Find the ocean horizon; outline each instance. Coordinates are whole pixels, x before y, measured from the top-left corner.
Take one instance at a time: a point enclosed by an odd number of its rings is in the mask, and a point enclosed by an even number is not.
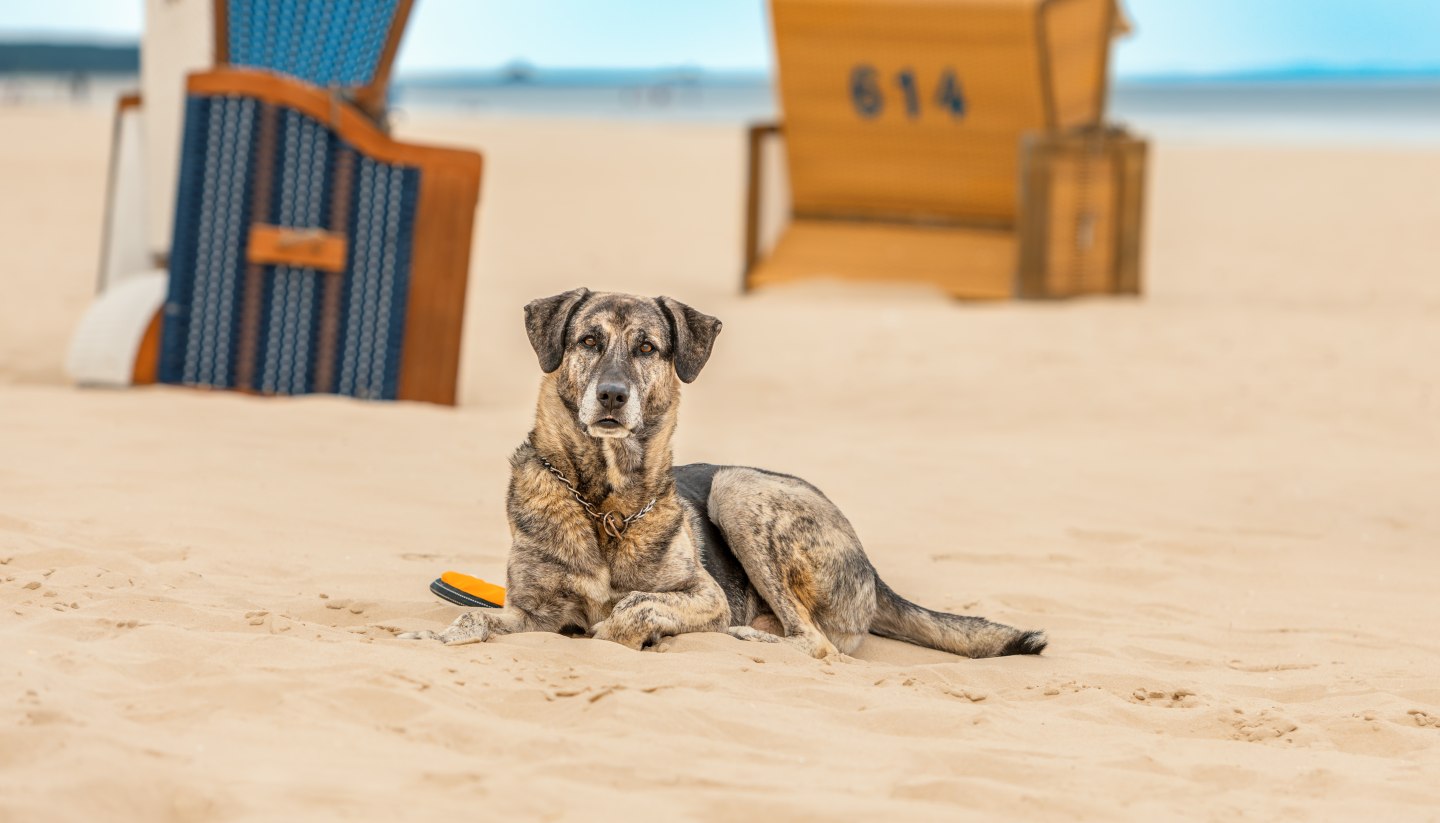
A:
[[[1113,82],[1107,118],[1168,139],[1223,139],[1440,145],[1440,68],[1406,68],[1300,66],[1223,74],[1180,74],[1121,76]],[[479,116],[761,123],[780,119],[769,70],[716,70],[693,66],[617,69],[536,67],[521,61],[490,69],[440,72],[401,72],[392,86],[392,109],[399,120],[411,114],[455,113]],[[0,106],[49,100],[108,105],[117,94],[138,88],[138,77],[123,71],[24,71],[0,62]]]
[[[1270,139],[1296,141],[1440,144],[1440,71],[1302,68],[1220,75],[1161,75],[1118,78],[1113,84],[1108,118],[1169,138]],[[780,118],[770,74],[764,71],[711,71],[694,68],[609,70],[537,69],[521,64],[490,71],[400,75],[394,87],[394,103],[401,112],[448,111],[479,115],[761,122]]]

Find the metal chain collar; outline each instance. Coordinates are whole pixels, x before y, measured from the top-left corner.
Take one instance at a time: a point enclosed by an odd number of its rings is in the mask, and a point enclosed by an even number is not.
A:
[[[616,511],[599,512],[579,491],[574,484],[542,456],[536,455],[543,466],[568,488],[573,497],[581,504],[588,516],[600,523],[604,532],[613,538],[619,538],[628,528],[630,524],[642,518],[652,510],[658,499],[653,497],[639,512],[623,517]]]

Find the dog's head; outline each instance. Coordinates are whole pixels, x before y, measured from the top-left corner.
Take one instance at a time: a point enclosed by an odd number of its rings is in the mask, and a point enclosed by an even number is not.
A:
[[[583,429],[592,436],[624,438],[657,421],[672,404],[680,382],[694,382],[709,356],[722,322],[668,297],[649,298],[613,293],[593,293],[583,288],[530,302],[525,308],[526,329],[543,371],[555,375],[557,392]]]

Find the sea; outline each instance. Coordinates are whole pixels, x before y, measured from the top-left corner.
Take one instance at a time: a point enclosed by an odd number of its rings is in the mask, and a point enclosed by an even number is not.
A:
[[[1121,78],[1112,89],[1107,118],[1147,134],[1171,140],[1233,140],[1296,143],[1377,143],[1440,148],[1440,72],[1411,74],[1301,72],[1210,78]],[[721,72],[695,69],[585,70],[515,68],[436,75],[400,75],[392,87],[392,109],[396,118],[440,112],[503,117],[630,119],[748,123],[774,121],[781,116],[770,76],[763,72]],[[40,103],[111,105],[116,95],[138,86],[138,78],[112,75],[0,75],[0,106]]]
[[[1118,80],[1112,91],[1107,117],[1141,131],[1175,139],[1316,142],[1398,143],[1440,147],[1440,74],[1397,75],[1296,72],[1279,74],[1209,78],[1139,78]],[[401,112],[458,111],[481,115],[761,122],[781,117],[770,76],[760,72],[645,71],[501,71],[456,75],[400,77],[396,85],[394,103]]]

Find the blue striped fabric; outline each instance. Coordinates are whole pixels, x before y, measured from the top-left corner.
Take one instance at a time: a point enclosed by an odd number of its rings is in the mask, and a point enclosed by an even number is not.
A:
[[[258,222],[300,229],[321,228],[348,237],[346,270],[334,283],[341,289],[338,333],[332,366],[334,392],[362,398],[393,399],[397,396],[409,285],[412,233],[420,176],[416,168],[385,164],[361,155],[320,123],[296,111],[279,106],[270,200]],[[191,97],[187,102],[177,214],[161,348],[160,382],[226,388],[237,387],[248,237],[252,221],[261,105],[247,97]],[[302,394],[324,389],[314,383],[320,349],[322,305],[329,280],[314,269],[274,265],[263,267],[251,388],[272,394]],[[347,226],[332,226],[337,162],[343,152],[353,158]]]
[[[397,0],[228,0],[228,57],[231,65],[264,69],[289,75],[319,86],[359,87],[368,84],[374,76],[396,9]]]
[[[227,387],[233,385],[239,334],[238,320],[253,188],[251,177],[259,104],[243,98],[189,99],[187,103],[169,288],[162,340],[162,381],[192,385]]]
[[[369,207],[352,209],[349,233],[350,276],[346,278],[342,305],[336,391],[341,394],[365,398],[393,398],[397,391],[409,279],[409,260],[419,177],[417,170],[386,165],[361,157],[356,170],[355,201]]]

